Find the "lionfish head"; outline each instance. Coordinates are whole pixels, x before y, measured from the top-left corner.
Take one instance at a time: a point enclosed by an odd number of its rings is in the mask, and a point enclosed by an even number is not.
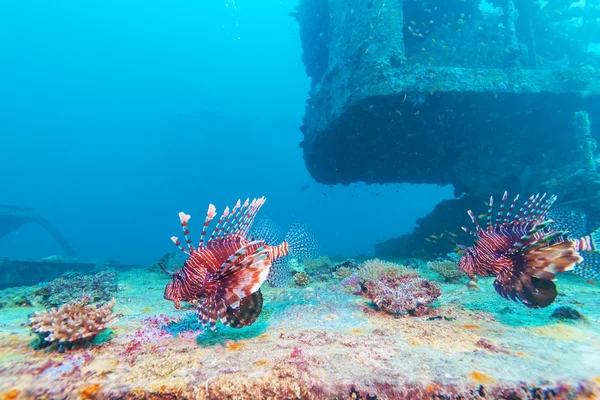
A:
[[[462,246],[464,251],[464,255],[459,259],[458,265],[459,269],[463,271],[468,274],[472,273],[475,269],[476,262],[475,257],[472,250],[466,247],[467,246]]]
[[[166,300],[173,301],[176,309],[180,309],[180,301],[184,299],[183,292],[182,294],[184,278],[182,271],[176,271],[173,275],[173,280],[167,284],[164,293],[164,297]]]

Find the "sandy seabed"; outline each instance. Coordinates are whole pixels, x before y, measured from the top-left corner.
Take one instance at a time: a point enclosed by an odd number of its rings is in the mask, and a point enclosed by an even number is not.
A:
[[[0,309],[0,399],[284,399],[494,399],[525,399],[600,398],[600,288],[574,276],[561,276],[558,282],[560,295],[556,303],[546,309],[534,310],[502,299],[494,292],[491,279],[480,280],[481,291],[470,291],[463,283],[442,285],[443,294],[432,314],[422,317],[394,317],[376,310],[368,299],[336,290],[336,285],[321,284],[303,288],[262,288],[265,302],[262,316],[253,326],[241,329],[218,327],[216,332],[183,331],[176,336],[166,330],[166,326],[187,317],[191,309],[176,310],[161,295],[168,278],[157,273],[133,270],[119,274],[120,289],[115,312],[122,314],[106,341],[98,345],[64,352],[36,350],[31,346],[33,337],[23,324],[34,309],[26,307]],[[585,320],[569,322],[552,318],[551,314],[557,306],[570,306],[585,316]]]

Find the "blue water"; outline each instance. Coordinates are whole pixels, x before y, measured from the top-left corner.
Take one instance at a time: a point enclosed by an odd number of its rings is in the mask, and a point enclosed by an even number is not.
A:
[[[197,235],[209,201],[220,210],[242,197],[267,195],[268,201],[264,211],[285,227],[298,217],[307,221],[318,234],[323,254],[372,254],[375,243],[409,232],[417,218],[429,212],[442,199],[451,197],[451,188],[406,185],[330,187],[316,184],[306,170],[298,143],[303,139],[299,129],[310,84],[302,65],[298,24],[288,15],[297,1],[140,1],[62,2],[6,0],[0,6],[0,203],[34,208],[60,230],[84,260],[114,258],[125,263],[150,263],[173,248],[168,237],[179,232],[178,211],[192,214],[192,233]],[[0,256],[35,258],[60,253],[60,249],[42,229],[31,224],[0,240]]]

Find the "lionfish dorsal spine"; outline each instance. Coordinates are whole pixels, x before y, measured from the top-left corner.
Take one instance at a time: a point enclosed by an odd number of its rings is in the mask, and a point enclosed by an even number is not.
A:
[[[191,245],[192,241],[188,236],[189,235],[188,222],[191,217],[189,214],[185,214],[184,212],[179,212],[179,216],[186,243],[190,252],[194,250],[194,248],[192,244]]]
[[[239,198],[226,221],[226,227],[224,231],[222,236],[223,238],[232,236],[232,233],[235,229],[240,220],[241,215],[242,217],[244,207],[248,205],[246,204],[242,205],[241,200],[240,202]]]
[[[508,227],[511,221],[511,217],[514,210],[516,206],[516,204],[519,198],[519,194],[517,194],[511,204],[504,218],[503,224],[502,224],[504,228]]]
[[[497,214],[494,229],[496,229],[496,230],[500,228],[507,198],[508,196],[507,191],[505,191],[503,195],[501,204],[500,205],[499,210]]]
[[[489,232],[491,232],[493,228],[492,225],[493,202],[493,196],[490,196],[487,215],[487,225],[486,230]]]
[[[207,234],[208,227],[213,218],[216,216],[216,209],[214,205],[213,204],[209,204],[209,205],[205,219],[201,236],[199,242],[198,248],[201,248],[205,245],[204,241]]]
[[[182,245],[178,238],[179,237],[173,236],[172,235],[171,239],[176,246],[183,252],[186,254],[190,254],[189,253]]]
[[[477,235],[481,234],[483,231],[483,230],[478,221],[472,210],[468,210],[467,212],[472,222],[475,226]]]
[[[213,230],[208,242],[210,242],[216,238],[218,237],[222,230],[224,221],[227,217],[229,214],[229,207],[226,207],[220,217],[217,223],[217,224]]]
[[[250,206],[248,197],[238,210],[236,219],[232,221],[231,229],[228,233],[228,237],[235,237],[239,236],[239,232],[244,221],[246,215]]]
[[[533,202],[536,195],[531,195],[525,202],[521,207],[518,213],[516,214],[514,219],[512,223],[514,225],[521,225],[525,219],[526,214],[530,204]]]
[[[477,234],[477,233],[471,230],[465,226],[463,226],[460,228],[468,234],[475,237],[479,236]]]
[[[228,207],[227,209],[228,213],[226,217],[222,227],[219,233],[216,238],[217,240],[222,239],[226,237],[229,229],[230,223],[235,215],[236,210],[235,205],[234,207],[230,212]],[[236,205],[236,207],[239,203],[239,199]]]

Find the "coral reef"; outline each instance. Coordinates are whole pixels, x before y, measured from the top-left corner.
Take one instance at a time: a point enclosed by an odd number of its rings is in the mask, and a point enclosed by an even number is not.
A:
[[[430,306],[441,294],[441,289],[436,283],[432,282],[413,274],[406,274],[398,277],[383,277],[377,280],[366,283],[369,298],[375,303],[380,310],[393,314],[408,314],[416,316],[420,316],[428,314],[430,310]]]
[[[342,266],[336,269],[333,274],[336,279],[341,280],[345,279],[353,273],[352,269],[348,267]]]
[[[432,270],[436,272],[444,278],[446,282],[453,283],[457,282],[460,278],[465,276],[465,273],[458,268],[457,262],[448,260],[438,260],[434,261],[427,262],[427,267]]]
[[[297,286],[305,286],[309,284],[311,280],[310,276],[305,272],[299,272],[294,275],[294,281]]]
[[[482,292],[468,292],[463,286],[440,283],[444,293],[437,299],[434,314],[423,318],[398,318],[374,310],[368,297],[351,295],[335,289],[343,283],[316,284],[314,288],[264,288],[265,308],[256,324],[242,329],[219,327],[216,331],[200,330],[190,309],[175,311],[170,303],[160,301],[163,287],[155,282],[163,277],[140,270],[118,274],[124,284],[118,294],[119,310],[127,316],[116,321],[109,331],[114,333],[110,341],[90,348],[83,346],[63,353],[38,351],[30,346],[30,333],[20,325],[30,310],[18,307],[2,310],[3,320],[0,326],[0,398],[18,398],[255,399],[349,399],[351,390],[355,397],[385,399],[475,399],[597,398],[600,393],[600,367],[594,352],[600,342],[597,301],[600,288],[567,275],[560,282],[568,290],[560,301],[572,305],[571,293],[577,293],[578,308],[592,323],[563,324],[550,319],[553,309],[532,310],[508,306],[492,291],[493,278],[480,278]],[[343,280],[359,281],[357,272]]]
[[[363,283],[374,282],[384,278],[390,278],[392,279],[407,274],[416,274],[416,271],[408,267],[376,258],[365,262],[361,265],[358,271],[358,276]]]
[[[115,296],[118,290],[117,277],[115,271],[102,271],[92,275],[85,275],[75,272],[69,272],[51,282],[35,292],[35,295],[40,297],[40,302],[46,306],[51,307],[56,307],[70,302],[79,298],[84,295],[93,303],[108,301]]]
[[[361,293],[363,289],[362,290],[361,280],[357,272],[356,272],[343,279],[340,284],[341,290],[347,293],[353,294],[357,295]]]
[[[102,332],[108,327],[115,323],[117,315],[111,312],[117,302],[113,299],[101,306],[90,304],[90,298],[85,296],[80,299],[66,304],[60,307],[33,314],[29,319],[28,327],[41,338],[40,348],[50,345],[73,346],[89,341]]]
[[[328,282],[337,267],[336,264],[328,257],[322,256],[315,259],[309,259],[302,262],[303,265],[299,272],[303,272],[307,274],[313,282]]]

